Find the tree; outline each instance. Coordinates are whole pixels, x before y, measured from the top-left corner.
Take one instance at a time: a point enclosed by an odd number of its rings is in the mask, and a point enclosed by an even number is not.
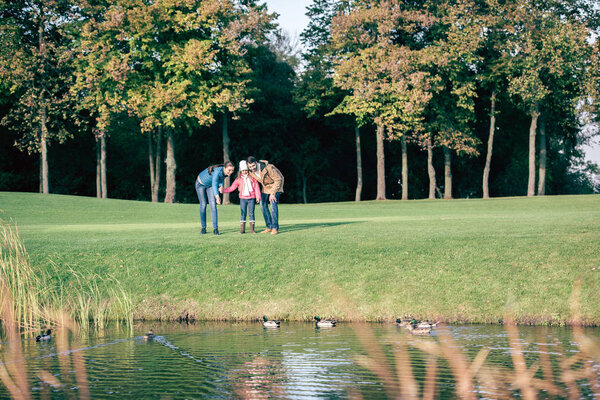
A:
[[[246,51],[242,43],[245,42],[245,47],[252,43],[264,43],[267,39],[267,34],[272,31],[273,27],[266,13],[266,5],[257,6],[255,1],[240,1],[237,5],[238,9],[236,13],[230,13],[221,23],[232,26],[239,23],[244,24],[244,30],[238,33],[239,45],[234,46],[230,43],[216,47],[215,61],[219,67],[214,74],[214,84],[218,94],[214,101],[216,112],[222,114],[222,125],[223,161],[230,161],[229,118],[240,119],[240,113],[246,110],[253,101],[248,88],[251,70],[245,56]],[[229,194],[223,194],[223,204],[229,204]],[[225,178],[225,186],[229,186],[229,177]]]
[[[539,120],[551,94],[558,91],[564,96],[575,102],[582,98],[589,67],[591,45],[587,41],[591,33],[589,29],[581,20],[581,13],[590,15],[589,3],[585,1],[571,2],[560,0],[539,4],[529,0],[518,0],[512,10],[514,30],[509,40],[512,57],[511,64],[513,73],[509,85],[509,93],[519,100],[522,107],[531,117],[529,132],[529,166],[527,196],[534,196],[536,185],[536,137]],[[545,146],[546,140],[544,128],[541,146],[542,154],[540,164],[542,181],[538,190],[539,194],[544,194],[546,161],[546,153]]]
[[[430,61],[428,50],[422,50],[418,45],[421,29],[431,23],[430,15],[424,11],[419,12],[405,7],[400,1],[390,1],[372,7],[368,2],[357,2],[351,12],[333,18],[333,42],[338,51],[334,78],[334,83],[349,93],[335,111],[356,115],[360,124],[372,121],[377,125],[377,200],[385,199],[385,175],[383,145],[384,133],[387,128],[387,138],[404,138],[410,131],[419,130],[423,110],[430,98],[429,89],[433,78],[420,69],[422,63]],[[406,180],[403,185],[407,189],[408,185]],[[405,181],[409,176],[404,172]]]
[[[188,131],[192,124],[203,126],[212,124],[215,120],[215,112],[222,110],[237,111],[249,103],[243,92],[248,80],[238,78],[248,72],[243,56],[248,46],[254,45],[268,25],[270,17],[262,6],[256,6],[255,1],[193,1],[183,4],[174,0],[152,3],[140,2],[123,1],[111,6],[122,13],[124,22],[120,37],[126,41],[123,45],[132,69],[127,86],[127,106],[131,113],[139,118],[142,132],[150,132],[162,127],[166,133],[166,182],[165,203],[175,202],[175,173],[176,169],[174,136],[177,131]]]
[[[0,37],[0,79],[18,99],[14,106],[3,120],[3,124],[22,132],[22,138],[16,143],[19,148],[28,152],[40,154],[40,193],[49,193],[48,145],[52,141],[62,142],[72,135],[66,130],[72,115],[68,110],[71,106],[68,89],[72,76],[69,62],[71,57],[69,38],[67,31],[72,19],[73,6],[68,0],[23,0],[11,1],[1,0],[0,5],[0,23],[4,28]]]
[[[477,67],[480,62],[478,51],[481,41],[481,10],[475,1],[446,1],[434,8],[433,13],[437,18],[427,45],[434,55],[430,64],[430,73],[439,79],[439,84],[434,88],[435,92],[428,105],[427,116],[427,127],[424,140],[428,150],[428,169],[430,173],[430,198],[435,198],[435,177],[432,161],[432,147],[441,145],[444,156],[444,198],[452,199],[452,181],[451,158],[452,152],[459,154],[477,155],[478,139],[474,136],[475,107]]]
[[[303,107],[309,118],[327,114],[340,103],[347,92],[335,86],[332,78],[335,50],[332,45],[331,26],[333,17],[347,9],[347,5],[337,0],[315,0],[307,8],[306,14],[309,18],[309,23],[300,36],[305,49],[304,55],[305,67],[299,79],[296,96]],[[354,141],[356,156],[356,178],[355,201],[361,201],[363,183],[362,156],[359,124],[355,119],[349,127],[354,131]]]
[[[125,50],[127,45],[127,37],[123,35],[127,23],[126,16],[120,5],[110,5],[103,3],[96,5],[91,5],[87,2],[82,2],[81,9],[85,19],[80,30],[76,36],[75,82],[71,90],[78,100],[79,109],[87,111],[94,122],[93,131],[97,146],[97,198],[108,198],[106,164],[107,145],[106,141],[111,120],[114,115],[125,110],[126,98],[126,87],[131,71],[131,55]]]

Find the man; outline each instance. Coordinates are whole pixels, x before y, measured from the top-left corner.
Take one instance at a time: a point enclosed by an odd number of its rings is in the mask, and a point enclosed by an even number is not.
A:
[[[278,204],[281,193],[283,193],[284,178],[280,171],[272,164],[265,160],[258,161],[251,155],[247,160],[248,168],[253,176],[260,182],[262,189],[260,206],[265,220],[266,228],[262,233],[270,233],[275,236],[279,231],[278,216]],[[269,203],[272,208],[269,210]]]

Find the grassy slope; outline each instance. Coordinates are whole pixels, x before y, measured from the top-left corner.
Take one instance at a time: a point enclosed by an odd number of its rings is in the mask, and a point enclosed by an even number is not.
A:
[[[496,322],[509,306],[522,322],[563,322],[570,317],[569,295],[577,278],[582,278],[582,313],[589,323],[600,323],[600,196],[572,196],[478,200],[339,203],[280,206],[282,233],[277,236],[238,234],[239,209],[237,205],[219,207],[222,236],[199,235],[198,205],[170,205],[64,196],[0,192],[0,219],[16,221],[33,263],[42,267],[51,263],[118,278],[131,292],[137,307],[136,317],[157,318],[189,314],[202,319],[274,317],[304,320],[316,314],[354,319],[391,319],[408,312],[421,317],[442,317],[448,321]],[[257,208],[258,227],[263,228],[262,216]],[[66,273],[56,279],[70,279]]]

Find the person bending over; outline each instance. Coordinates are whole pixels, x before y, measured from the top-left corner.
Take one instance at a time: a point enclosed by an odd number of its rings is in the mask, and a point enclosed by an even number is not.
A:
[[[201,233],[206,234],[206,214],[207,198],[210,209],[214,235],[220,235],[218,228],[217,204],[221,204],[221,200],[219,194],[219,188],[224,185],[225,176],[230,176],[235,169],[234,165],[229,160],[222,164],[213,165],[200,172],[196,181],[195,186],[199,201],[200,207],[200,216],[202,229]]]
[[[262,185],[261,202],[261,209],[265,220],[266,228],[262,233],[270,233],[275,236],[279,231],[279,220],[278,205],[280,196],[283,192],[284,178],[283,174],[272,164],[265,160],[258,161],[251,155],[247,160],[248,167],[252,176]]]

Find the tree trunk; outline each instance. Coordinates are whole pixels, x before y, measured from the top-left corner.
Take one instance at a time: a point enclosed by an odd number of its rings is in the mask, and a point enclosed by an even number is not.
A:
[[[547,159],[546,128],[543,116],[540,120],[540,139],[539,162],[539,173],[538,188],[537,195],[541,196],[545,195],[545,182],[547,163]]]
[[[97,198],[101,198],[102,196],[100,166],[100,151],[101,153],[99,139],[96,135],[95,140],[96,138],[96,191],[97,195],[96,196]]]
[[[386,200],[385,191],[385,167],[384,144],[384,125],[378,125],[377,128],[377,195],[376,200]]]
[[[436,198],[435,194],[436,190],[436,181],[435,170],[433,166],[433,149],[431,141],[431,136],[427,142],[427,164],[429,179],[429,194],[428,199],[434,199]]]
[[[158,127],[157,131],[156,144],[156,153],[154,153],[152,135],[150,133],[148,137],[149,155],[150,181],[151,194],[151,198],[152,202],[158,202],[158,197],[160,184],[161,166],[161,146],[162,128]]]
[[[100,137],[100,175],[102,199],[107,199],[107,186],[106,163],[106,136],[104,132]]]
[[[39,160],[39,182],[39,187],[38,189],[39,193],[43,193],[42,176],[42,160],[41,153],[40,151]]]
[[[45,194],[49,194],[49,175],[48,171],[47,148],[48,133],[47,128],[47,113],[46,106],[42,105],[39,110],[40,124],[40,135],[41,173],[41,192]],[[39,50],[40,55],[44,54],[46,50],[43,36],[45,19],[43,13],[40,19],[40,24],[38,28]]]
[[[155,161],[155,166],[156,166],[154,182],[155,185],[153,189],[153,194],[156,198],[156,202],[158,202],[161,177],[162,167],[162,128],[163,127],[159,126],[157,132],[156,154]]]
[[[444,156],[444,173],[445,177],[444,190],[444,199],[452,199],[452,183],[451,160],[451,152],[448,147],[444,146],[443,148]]]
[[[491,161],[493,149],[493,144],[495,129],[495,114],[496,98],[496,94],[495,89],[492,93],[491,98],[490,124],[486,160],[485,165],[483,173],[483,198],[488,200],[489,196],[489,177],[491,166]]]
[[[175,179],[176,175],[176,164],[174,150],[174,144],[173,133],[171,129],[169,129],[167,135],[166,163],[166,187],[164,203],[175,203],[176,183]]]
[[[46,122],[46,110],[44,106],[42,106],[39,111],[40,115],[40,127],[41,135],[40,139],[41,171],[41,192],[45,194],[49,194],[49,172],[48,168],[47,147],[47,142],[48,134]]]
[[[225,110],[222,117],[222,130],[223,152],[223,156],[224,162],[230,161],[229,146],[230,142],[228,130],[228,115]],[[229,193],[223,193],[223,204],[227,205],[230,204]],[[230,177],[225,177],[224,183],[224,187],[230,187]]]
[[[303,200],[304,204],[308,204],[307,187],[307,182],[308,180],[306,175],[303,171],[299,174],[301,175],[302,185],[302,190]]]
[[[536,168],[535,169],[536,153],[536,138],[537,122],[540,114],[538,105],[532,113],[531,118],[531,123],[529,133],[529,166],[528,183],[527,196],[530,197],[535,195]]]
[[[157,200],[154,196],[154,190],[155,185],[154,178],[155,180],[154,157],[155,156],[152,141],[152,134],[150,131],[148,134],[148,150],[149,168],[151,196],[152,202],[156,202]]]
[[[355,197],[355,202],[360,202],[361,198],[362,188],[362,164],[361,149],[360,134],[359,127],[357,123],[355,123],[355,136],[357,164],[356,163],[357,171],[357,183]]]
[[[406,138],[403,134],[401,138],[402,156],[402,200],[408,200],[408,166],[407,151],[407,147]]]

